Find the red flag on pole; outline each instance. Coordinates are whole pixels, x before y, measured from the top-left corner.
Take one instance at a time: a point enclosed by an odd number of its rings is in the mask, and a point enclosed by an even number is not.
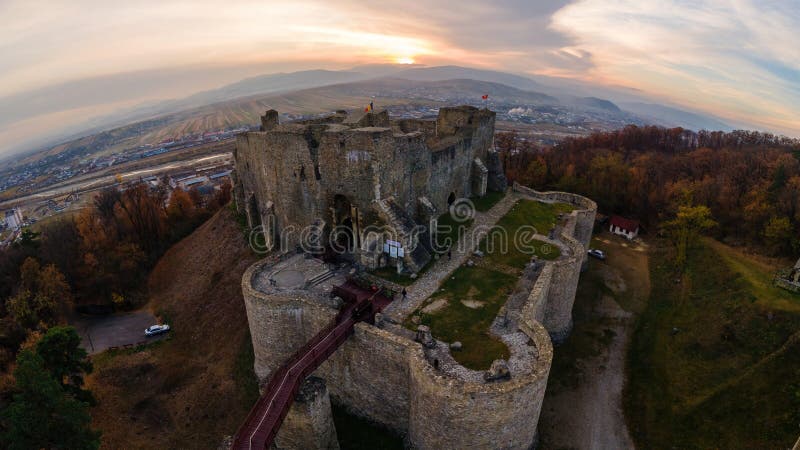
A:
[[[482,96],[483,101],[484,100],[487,100],[489,96],[487,95],[489,94],[486,94]]]

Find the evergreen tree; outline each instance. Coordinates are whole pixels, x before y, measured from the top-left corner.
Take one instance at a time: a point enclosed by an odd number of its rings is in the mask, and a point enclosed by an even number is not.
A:
[[[74,327],[68,326],[57,326],[49,329],[36,346],[36,351],[43,361],[45,367],[66,391],[71,393],[79,399],[93,403],[90,392],[82,389],[85,374],[91,373],[93,368],[91,362],[86,359],[87,355],[86,351],[80,347],[80,339]]]
[[[45,361],[36,353],[25,349],[18,356],[16,369],[14,373],[17,391],[13,397],[13,402],[1,413],[5,429],[1,440],[4,448],[24,450],[46,448],[79,449],[97,449],[99,445],[99,434],[90,428],[91,417],[88,411],[88,405],[66,393],[45,367]]]

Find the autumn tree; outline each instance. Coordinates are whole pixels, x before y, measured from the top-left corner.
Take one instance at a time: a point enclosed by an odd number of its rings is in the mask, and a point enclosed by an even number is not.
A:
[[[672,237],[676,247],[677,252],[676,257],[676,265],[681,268],[685,267],[688,251],[693,245],[700,233],[714,227],[717,223],[713,220],[710,209],[707,206],[701,205],[694,206],[690,205],[681,205],[678,209],[677,213],[674,219],[665,223],[665,227],[669,232]]]
[[[41,242],[39,250],[39,255],[43,263],[54,264],[65,277],[70,284],[74,284],[78,275],[79,266],[76,262],[80,260],[81,254],[81,244],[82,238],[75,221],[72,217],[56,220],[48,223],[42,227]]]
[[[231,200],[232,196],[232,187],[230,183],[225,183],[220,186],[219,192],[218,190],[214,197],[214,198],[210,204],[209,203],[209,208],[212,208],[213,210],[217,210],[223,207],[228,204]]]
[[[798,247],[798,239],[797,232],[792,227],[790,220],[786,217],[779,217],[773,216],[766,225],[763,232],[765,240],[772,252],[777,254],[786,253]]]
[[[26,328],[33,329],[40,323],[49,326],[64,318],[72,304],[71,290],[65,278],[54,265],[50,264],[42,268],[37,260],[28,257],[23,263],[20,270],[21,274],[20,286],[17,294],[8,300],[7,307],[19,324]]]
[[[80,260],[80,279],[75,285],[84,303],[103,304],[110,304],[114,295],[123,295],[138,288],[141,284],[144,275],[143,264],[147,259],[146,255],[136,243],[119,239],[116,232],[110,231],[101,216],[92,209],[82,214],[77,221],[77,225],[82,238],[81,248],[82,256]]]
[[[613,211],[617,211],[622,203],[625,202],[624,196],[627,190],[627,184],[630,177],[628,169],[620,154],[616,153],[606,153],[604,152],[594,157],[591,161],[589,167],[589,179],[594,198],[608,209]]]
[[[188,219],[194,216],[195,212],[195,205],[192,199],[188,193],[182,189],[176,188],[172,192],[167,209],[167,217],[171,223],[177,223]]]
[[[163,244],[164,230],[164,210],[163,205],[166,198],[163,191],[151,191],[146,183],[140,183],[129,188],[122,193],[118,206],[122,220],[132,233],[131,238],[137,244],[151,257],[154,257],[156,252],[160,251]]]

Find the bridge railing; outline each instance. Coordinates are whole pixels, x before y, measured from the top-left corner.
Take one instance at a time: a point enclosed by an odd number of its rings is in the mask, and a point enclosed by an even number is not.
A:
[[[346,292],[355,300],[350,302],[337,314],[336,318],[296,351],[292,355],[288,360],[273,373],[264,389],[264,394],[252,408],[245,422],[238,431],[232,444],[232,448],[240,449],[265,448],[271,444],[291,406],[292,401],[299,391],[303,380],[321,365],[352,333],[354,324],[366,314],[372,314],[372,299],[377,293],[366,294],[351,290]]]

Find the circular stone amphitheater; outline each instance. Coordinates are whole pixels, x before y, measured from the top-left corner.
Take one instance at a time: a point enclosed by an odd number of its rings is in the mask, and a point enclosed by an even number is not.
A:
[[[429,268],[407,287],[408,299],[401,298],[402,287],[372,274],[359,274],[354,267],[345,264],[331,265],[303,253],[289,252],[259,261],[247,270],[241,282],[254,349],[256,375],[264,382],[321,330],[336,319],[343,302],[331,293],[355,274],[396,294],[392,302],[372,320],[355,323],[353,333],[313,372],[312,382],[298,395],[275,439],[277,448],[338,448],[330,407],[331,401],[402,436],[409,447],[424,449],[456,448],[529,449],[536,443],[538,421],[552,360],[553,346],[569,334],[572,324],[572,306],[594,223],[596,204],[587,198],[563,192],[539,192],[516,185],[487,212],[479,213],[464,239],[472,239],[449,257],[433,258]],[[441,323],[448,312],[446,304],[459,306],[445,290],[445,283],[457,283],[458,269],[486,266],[498,279],[506,280],[495,315],[488,320],[485,335],[504,357],[492,360],[488,367],[460,363],[475,344],[449,341],[440,337],[449,333]],[[552,258],[535,257],[523,262],[525,267],[507,267],[474,255],[485,235],[479,232],[484,225],[487,231],[523,201],[568,205],[569,212],[560,214],[549,236],[537,235],[538,240],[557,250]],[[489,307],[489,301],[472,292],[462,303],[474,309]]]

